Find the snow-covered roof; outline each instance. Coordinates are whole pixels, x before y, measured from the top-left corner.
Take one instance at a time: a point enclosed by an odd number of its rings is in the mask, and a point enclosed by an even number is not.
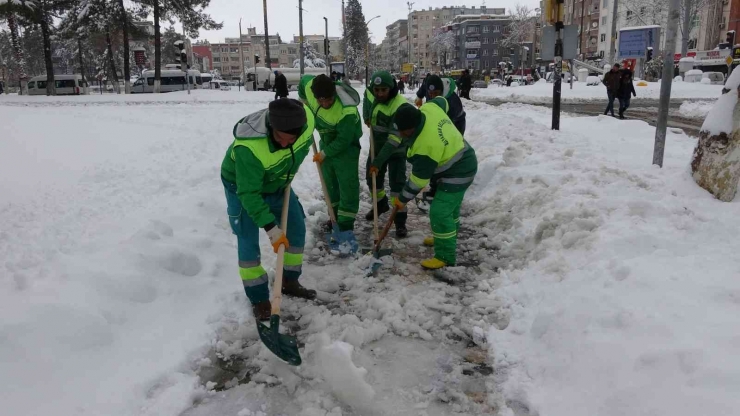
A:
[[[688,71],[684,74],[689,75],[699,75],[703,74],[703,70],[693,69]]]

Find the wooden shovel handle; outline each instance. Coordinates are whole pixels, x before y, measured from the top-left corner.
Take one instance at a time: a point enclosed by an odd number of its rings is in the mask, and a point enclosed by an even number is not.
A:
[[[321,185],[323,194],[328,211],[330,219],[333,225],[337,223],[337,222],[331,201],[321,167],[321,163],[317,161],[316,164]],[[312,140],[312,146],[314,154],[318,154],[317,146],[314,140]]]
[[[280,245],[278,249],[276,264],[276,268],[273,289],[273,297],[271,303],[271,315],[279,315],[282,298],[282,286],[283,276],[285,245]],[[283,205],[281,215],[281,229],[283,233],[287,233],[287,223],[291,190],[291,182],[285,187]]]
[[[381,244],[384,239],[387,235],[390,229],[394,222],[394,220],[398,212],[398,208],[394,206],[392,211],[387,222],[384,227],[379,239],[377,239],[374,249],[375,252],[379,252]]]

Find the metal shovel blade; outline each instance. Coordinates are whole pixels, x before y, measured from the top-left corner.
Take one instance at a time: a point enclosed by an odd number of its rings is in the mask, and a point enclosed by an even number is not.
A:
[[[264,345],[279,358],[291,365],[299,366],[302,362],[298,349],[296,337],[278,333],[280,317],[279,315],[272,315],[270,318],[270,328],[257,320],[257,327],[260,338]]]

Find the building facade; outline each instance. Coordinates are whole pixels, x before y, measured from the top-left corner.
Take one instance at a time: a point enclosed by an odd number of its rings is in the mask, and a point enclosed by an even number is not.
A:
[[[606,25],[606,16],[602,17],[601,12],[602,2],[608,4],[609,0],[566,0],[566,12],[564,18],[564,25],[576,25],[579,29],[579,34],[577,50],[577,54],[580,60],[587,61],[603,58],[603,49],[600,51],[599,45],[606,36],[601,30],[602,20]]]
[[[408,55],[407,44],[401,45],[401,39],[406,39],[408,34],[408,19],[399,19],[386,27],[386,35],[382,44],[383,56],[383,60],[386,64],[388,69],[392,72],[400,72],[402,64],[406,61]]]
[[[451,27],[456,37],[456,47],[452,57],[452,67],[457,68],[464,68],[476,70],[496,76],[502,72],[502,63],[509,64],[516,70],[522,67],[522,63],[527,69],[531,66],[529,58],[523,63],[520,59],[525,47],[534,50],[533,43],[526,41],[519,45],[504,46],[508,31],[508,27],[511,22],[511,16],[497,14],[493,15],[486,14],[482,15],[460,15],[454,18]]]

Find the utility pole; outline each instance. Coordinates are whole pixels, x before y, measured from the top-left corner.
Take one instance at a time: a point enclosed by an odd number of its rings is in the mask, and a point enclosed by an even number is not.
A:
[[[271,69],[271,64],[269,44],[269,39],[267,7],[267,0],[263,0],[264,23],[265,33],[264,37],[265,43],[265,64],[268,69]],[[257,72],[256,65],[255,63],[255,72]]]
[[[330,64],[329,47],[328,26],[328,21],[327,17],[322,17],[325,21],[325,41],[324,45],[325,49],[324,53],[325,57],[325,62],[327,71],[327,75],[330,75]]]
[[[617,30],[617,26],[618,0],[613,0],[612,16],[611,35],[611,41],[609,57],[609,62],[612,66],[616,61],[616,48],[617,36],[616,32]],[[675,42],[674,45],[675,48]]]
[[[678,26],[680,15],[680,4],[681,0],[670,0],[669,6],[666,44],[663,50],[663,72],[661,82],[660,98],[653,156],[653,165],[663,166],[663,162],[666,134],[669,107],[674,67],[668,63],[673,62],[673,56],[676,46]]]
[[[342,0],[342,16],[343,34],[343,38],[342,42],[343,48],[343,58],[345,62],[345,66],[346,65],[347,53],[347,39],[346,22],[345,5],[344,0]]]
[[[563,58],[563,50],[562,31],[564,28],[563,18],[564,6],[564,0],[552,0],[552,7],[556,14],[554,23],[552,14],[548,18],[555,26],[556,38],[554,56],[554,65],[553,102],[552,123],[551,130],[559,130],[560,124],[561,85],[562,66]]]
[[[240,60],[241,60],[240,69],[241,69],[239,87],[238,85],[239,92],[241,87],[242,86],[240,85],[244,83],[244,73],[245,75],[244,66],[244,61],[245,63],[243,52],[242,41],[242,37],[241,22],[242,18],[240,18],[239,23],[239,32],[240,38],[239,38]],[[245,92],[246,90],[246,85],[245,87]]]
[[[414,2],[407,1],[408,12],[407,21],[407,45],[408,49],[407,62],[410,63],[412,62],[411,57],[411,44],[412,40],[411,29],[412,28],[411,23],[412,19],[411,17],[412,7],[414,4]]]
[[[299,49],[300,69],[300,73],[303,77],[305,70],[304,42],[303,31],[303,24],[302,11],[303,13],[302,4],[302,0],[298,0],[299,16]]]

